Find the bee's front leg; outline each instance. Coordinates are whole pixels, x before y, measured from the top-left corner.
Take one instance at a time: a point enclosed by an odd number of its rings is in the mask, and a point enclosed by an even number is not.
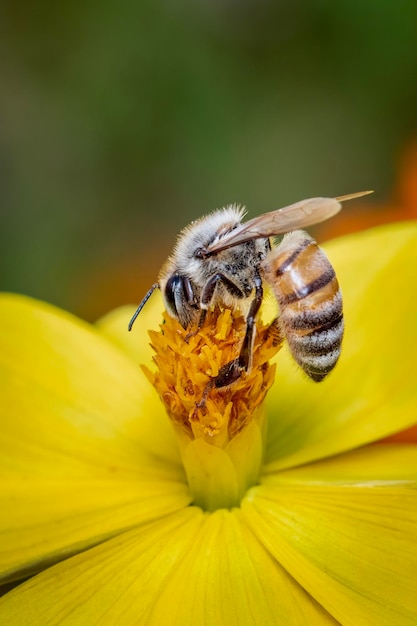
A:
[[[229,293],[238,298],[243,298],[244,295],[237,285],[226,276],[220,272],[218,272],[210,278],[206,283],[202,291],[200,301],[200,314],[197,326],[197,328],[186,335],[185,340],[187,343],[191,337],[195,336],[203,325],[209,308],[213,300],[215,291],[217,284],[222,283]]]
[[[255,334],[255,324],[256,316],[262,303],[263,295],[262,279],[257,272],[254,279],[255,289],[255,296],[251,304],[246,321],[246,330],[239,356],[221,367],[218,374],[208,382],[205,388],[201,399],[196,405],[196,409],[203,409],[207,400],[209,394],[212,389],[225,387],[230,385],[238,380],[242,374],[250,369],[252,361],[252,353]]]
[[[199,319],[196,327],[195,330],[189,332],[185,337],[185,342],[188,343],[191,337],[197,335],[199,331],[202,327],[204,323],[207,313],[207,309],[200,309]]]

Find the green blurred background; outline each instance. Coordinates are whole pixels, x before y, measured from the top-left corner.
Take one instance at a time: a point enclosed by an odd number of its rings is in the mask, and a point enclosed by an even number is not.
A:
[[[3,0],[0,12],[0,90],[0,288],[37,296],[92,320],[117,304],[139,301],[167,255],[180,228],[195,217],[233,201],[245,204],[252,215],[310,196],[341,194],[374,187],[374,213],[387,201],[395,183],[397,159],[417,128],[417,2],[413,0],[318,0],[242,0],[187,0],[121,2],[64,0],[59,3]]]

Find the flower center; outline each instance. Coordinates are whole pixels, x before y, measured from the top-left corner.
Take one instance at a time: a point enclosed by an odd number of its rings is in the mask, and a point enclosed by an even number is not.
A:
[[[266,326],[258,322],[252,350],[252,362],[249,371],[242,370],[236,381],[226,386],[215,386],[220,371],[238,358],[246,330],[245,318],[238,312],[217,308],[208,314],[203,328],[192,332],[183,329],[177,321],[165,313],[160,332],[150,331],[151,344],[155,352],[154,361],[157,369],[154,373],[144,366],[144,371],[157,391],[175,428],[189,484],[194,497],[194,502],[207,509],[236,506],[247,489],[257,482],[263,459],[264,426],[261,405],[274,380],[275,366],[268,362],[279,351],[282,341],[276,321]]]

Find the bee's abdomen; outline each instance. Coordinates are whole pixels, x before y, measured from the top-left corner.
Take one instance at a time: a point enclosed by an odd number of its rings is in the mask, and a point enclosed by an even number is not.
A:
[[[288,309],[284,309],[281,320],[288,345],[295,360],[314,381],[319,382],[335,367],[340,355],[344,326],[341,299],[336,297],[327,303],[316,315],[309,317],[298,315],[297,319],[289,314]],[[328,317],[332,317],[329,321],[325,321]]]
[[[266,270],[266,278],[273,288],[281,310],[280,322],[293,358],[314,381],[319,382],[333,369],[340,355],[344,327],[341,292],[334,270],[327,257],[312,238],[302,231],[296,231],[287,235],[276,249],[271,252]]]

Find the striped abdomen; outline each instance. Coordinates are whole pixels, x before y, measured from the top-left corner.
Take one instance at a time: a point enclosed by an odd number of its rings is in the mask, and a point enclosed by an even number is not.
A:
[[[295,231],[286,235],[281,242],[268,256],[264,269],[266,279],[273,289],[279,304],[281,313],[280,320],[283,331],[294,359],[314,381],[319,382],[333,369],[340,355],[344,327],[342,305],[342,297],[334,269],[324,253],[310,236],[301,231]]]

